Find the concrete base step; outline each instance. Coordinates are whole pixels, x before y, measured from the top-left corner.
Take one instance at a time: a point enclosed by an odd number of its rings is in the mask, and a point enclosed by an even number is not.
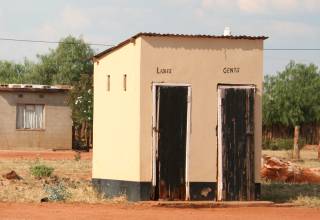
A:
[[[144,201],[146,202],[141,202],[139,203],[143,203],[156,206],[165,207],[170,207],[191,208],[209,208],[228,207],[267,207],[274,206],[274,203],[269,201],[223,201],[219,202],[215,201]]]

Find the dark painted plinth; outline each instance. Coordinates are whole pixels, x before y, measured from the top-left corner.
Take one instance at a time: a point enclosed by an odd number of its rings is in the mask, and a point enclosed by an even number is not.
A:
[[[92,179],[93,186],[98,192],[102,194],[107,198],[111,198],[119,196],[126,196],[129,201],[146,201],[151,200],[152,190],[152,186],[151,182],[145,182],[123,181],[119,180],[99,179]],[[216,182],[190,182],[190,200],[195,201],[212,201],[216,200],[217,184]],[[255,200],[260,200],[261,192],[261,183],[255,183]]]
[[[129,201],[144,201],[151,200],[152,190],[152,186],[151,182],[144,182],[124,181],[120,180],[98,179],[92,179],[93,186],[98,193],[103,194],[107,198],[111,198],[119,196],[126,196]],[[190,199],[193,200],[203,201],[208,200],[215,200],[216,196],[216,183],[212,182],[190,182]]]
[[[197,201],[203,201],[210,200],[210,201],[218,199],[217,198],[217,183],[215,182],[190,182],[190,200]],[[261,183],[255,183],[255,199],[253,200],[260,200],[261,196]]]
[[[260,200],[261,198],[261,183],[255,183],[255,200]]]
[[[151,182],[144,182],[124,181],[118,180],[98,179],[92,179],[92,182],[94,187],[98,192],[99,193],[103,194],[106,198],[111,198],[119,196],[126,196],[129,201],[143,201],[150,200],[151,191],[152,187],[151,186]]]

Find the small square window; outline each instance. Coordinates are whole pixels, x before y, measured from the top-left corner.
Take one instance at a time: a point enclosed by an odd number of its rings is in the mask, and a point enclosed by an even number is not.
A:
[[[34,104],[18,104],[17,106],[16,121],[16,128],[19,129],[43,129],[44,127],[44,105]]]

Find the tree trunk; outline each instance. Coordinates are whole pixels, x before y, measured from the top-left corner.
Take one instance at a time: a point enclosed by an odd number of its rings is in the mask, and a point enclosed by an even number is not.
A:
[[[293,154],[293,158],[299,160],[300,158],[299,140],[299,134],[300,126],[296,125],[294,128],[294,139]]]
[[[89,132],[90,130],[89,137],[89,147],[92,148],[92,143],[93,133],[92,126],[90,126]]]
[[[81,125],[80,136],[80,140],[83,141],[84,141],[85,126],[85,122],[82,122]]]
[[[86,144],[87,146],[87,123],[85,120],[84,125],[84,141]]]

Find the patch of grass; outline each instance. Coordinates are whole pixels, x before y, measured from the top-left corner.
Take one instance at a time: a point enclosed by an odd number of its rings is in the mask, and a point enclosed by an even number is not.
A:
[[[77,181],[74,186],[70,187],[70,184],[68,189],[72,197],[68,198],[68,201],[73,202],[95,203],[97,203],[111,201],[107,199],[102,195],[96,192],[93,187],[91,183],[91,181]]]
[[[320,207],[320,184],[285,183],[269,182],[264,182],[261,186],[261,199],[275,202],[280,203],[292,203],[305,206],[312,207]],[[307,168],[315,168],[320,167],[320,160],[317,159],[318,154],[317,150],[310,150],[302,149],[300,152],[301,160],[297,161],[293,161],[296,165]],[[287,160],[292,160],[292,150],[263,150],[261,154],[267,154],[265,155],[276,157]]]
[[[269,139],[263,139],[262,146],[262,148],[268,150],[266,149],[273,150],[289,150],[293,148],[293,138],[275,138],[271,140]],[[303,146],[305,145],[305,141],[303,139],[299,139],[299,146]]]
[[[24,160],[18,159],[0,159],[0,201],[7,202],[40,202],[41,198],[48,197],[48,193],[45,190],[45,186],[53,186],[62,183],[70,194],[70,197],[66,198],[65,202],[77,202],[98,203],[108,201],[97,195],[91,184],[91,166],[92,164],[90,160],[80,160],[76,162],[75,160],[47,160],[39,159],[38,161],[25,159]],[[34,178],[30,171],[30,167],[36,164],[45,164],[50,167],[54,168],[54,176],[41,179]],[[8,180],[3,178],[2,175],[11,171],[12,170],[16,171],[18,175],[22,177],[22,180]]]
[[[52,174],[54,170],[54,169],[55,168],[44,165],[35,165],[30,167],[30,171],[33,176],[37,178],[48,177],[50,177]]]
[[[261,199],[264,200],[282,203],[297,201],[301,201],[301,198],[314,198],[318,200],[320,200],[320,184],[305,184],[273,183],[265,183],[261,184]]]
[[[310,196],[312,197],[308,196],[299,196],[298,198],[292,201],[292,203],[296,204],[297,205],[311,207],[320,207],[320,198],[318,197]]]
[[[294,163],[302,167],[309,168],[320,167],[320,160],[317,159],[318,155],[318,152],[314,150],[301,150],[300,152],[301,160],[299,161],[295,161]],[[269,150],[264,150],[263,149],[262,154],[266,154],[266,155],[275,157],[282,158],[286,160],[292,160],[292,150],[275,150],[277,151]]]

